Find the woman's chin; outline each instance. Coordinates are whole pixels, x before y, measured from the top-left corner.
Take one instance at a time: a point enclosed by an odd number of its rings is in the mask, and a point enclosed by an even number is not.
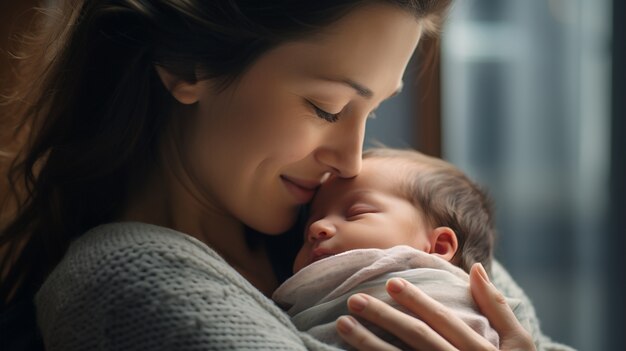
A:
[[[248,223],[247,225],[257,231],[269,235],[279,235],[284,233],[291,229],[295,224],[299,210],[296,208],[292,211],[284,211],[278,214],[266,215],[258,218],[253,222]]]

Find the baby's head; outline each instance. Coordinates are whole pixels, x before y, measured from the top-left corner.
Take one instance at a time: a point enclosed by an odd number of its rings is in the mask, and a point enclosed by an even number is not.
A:
[[[334,177],[330,179],[320,188],[311,205],[310,216],[305,230],[304,243],[294,262],[294,273],[320,259],[349,250],[363,248],[377,248],[384,249],[399,245],[407,245],[442,258],[468,271],[473,263],[480,262],[489,269],[495,232],[493,225],[490,201],[483,191],[454,166],[440,159],[427,156],[415,151],[378,148],[365,151],[362,171],[357,177],[349,179]]]

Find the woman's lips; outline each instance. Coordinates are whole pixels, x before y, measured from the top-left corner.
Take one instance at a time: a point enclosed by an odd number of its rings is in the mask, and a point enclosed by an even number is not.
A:
[[[319,181],[308,181],[290,177],[282,175],[281,178],[287,189],[298,202],[302,204],[310,202],[314,195],[317,188],[319,187],[320,183]]]

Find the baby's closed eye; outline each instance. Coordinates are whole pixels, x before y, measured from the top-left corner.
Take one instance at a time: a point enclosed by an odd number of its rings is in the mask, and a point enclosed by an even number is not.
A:
[[[358,203],[349,207],[345,214],[348,219],[357,217],[361,215],[372,213],[376,213],[380,211],[377,207],[367,204]]]

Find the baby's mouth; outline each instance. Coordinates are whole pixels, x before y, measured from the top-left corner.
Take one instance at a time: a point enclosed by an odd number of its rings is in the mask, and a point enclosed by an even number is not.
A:
[[[311,259],[311,263],[318,261],[331,256],[333,256],[336,254],[328,250],[323,248],[317,247],[319,248],[315,248],[312,252]]]

